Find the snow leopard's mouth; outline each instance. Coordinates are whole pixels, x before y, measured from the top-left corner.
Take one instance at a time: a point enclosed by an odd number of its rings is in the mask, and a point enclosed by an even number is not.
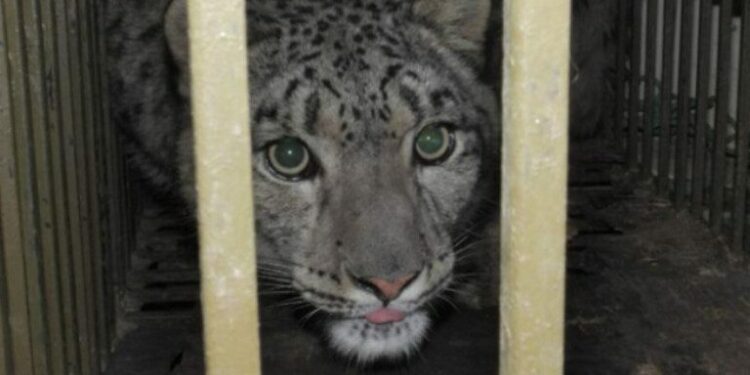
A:
[[[330,346],[338,353],[363,363],[385,360],[396,360],[408,357],[415,352],[423,341],[433,318],[426,309],[434,310],[433,302],[446,292],[453,281],[454,254],[439,256],[417,273],[409,277],[407,281],[370,279],[372,283],[366,283],[343,271],[337,272],[333,278],[330,273],[309,268],[296,268],[293,273],[293,286],[303,301],[310,305],[311,310],[301,320],[306,321],[315,316],[316,327],[321,328]]]
[[[403,319],[374,324],[368,317],[331,319],[326,329],[330,343],[334,349],[343,354],[355,358],[362,363],[366,363],[381,359],[397,359],[408,356],[417,350],[423,340],[430,325],[430,319],[424,311],[418,310],[409,313],[404,313]]]

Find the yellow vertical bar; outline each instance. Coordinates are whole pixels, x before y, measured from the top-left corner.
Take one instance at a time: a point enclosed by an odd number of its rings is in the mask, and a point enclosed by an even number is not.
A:
[[[565,219],[567,164],[567,143],[570,12],[570,0],[506,0],[505,4],[503,114],[502,218],[501,355],[501,375],[563,374],[563,360],[565,251]]]
[[[194,118],[201,250],[201,280],[207,372],[212,375],[235,374],[260,374],[260,368],[255,260],[253,207],[251,175],[245,12],[245,0],[189,0],[192,106]]]

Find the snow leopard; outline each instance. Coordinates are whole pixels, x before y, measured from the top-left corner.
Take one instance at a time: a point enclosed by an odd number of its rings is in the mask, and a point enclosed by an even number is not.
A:
[[[261,285],[292,292],[318,316],[324,340],[334,351],[362,363],[407,357],[420,347],[435,317],[430,306],[452,293],[471,293],[469,263],[476,259],[478,236],[497,204],[498,134],[496,95],[491,87],[477,79],[483,66],[485,37],[491,1],[248,0],[247,13],[253,170],[255,203],[258,261]],[[112,2],[108,11],[111,95],[119,103],[112,116],[129,141],[131,163],[159,190],[177,192],[194,211],[196,205],[189,100],[190,93],[186,6],[185,0]],[[463,299],[476,302],[478,297],[471,295]],[[161,4],[160,12],[146,12]]]
[[[431,306],[446,299],[472,306],[495,305],[498,287],[497,226],[500,126],[494,73],[499,72],[497,39],[500,1],[481,0],[247,0],[247,17],[253,174],[256,220],[258,264],[261,287],[292,295],[292,305],[303,305],[320,323],[322,340],[335,352],[363,363],[407,358],[418,350],[438,316]],[[127,140],[129,163],[160,193],[179,196],[193,213],[196,205],[189,100],[189,55],[185,0],[119,0],[107,2],[107,46],[112,120]],[[597,46],[573,46],[580,64],[572,66],[580,83],[573,83],[573,95],[588,98],[573,108],[573,128],[587,134],[605,116],[593,98],[604,98],[609,60],[587,57],[602,52]],[[597,12],[586,20],[596,19],[604,29],[613,25],[600,15],[612,16],[611,7],[580,0],[573,10]],[[608,43],[611,34],[579,25],[573,31],[591,36],[591,44]]]

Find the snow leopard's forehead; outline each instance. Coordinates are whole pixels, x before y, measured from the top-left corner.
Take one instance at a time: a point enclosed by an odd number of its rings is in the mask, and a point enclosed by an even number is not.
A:
[[[256,127],[256,145],[284,134],[301,132],[336,137],[339,146],[366,141],[370,146],[375,139],[400,139],[403,133],[425,121],[444,121],[467,127],[478,127],[488,120],[484,114],[492,110],[482,108],[479,90],[467,84],[474,73],[468,64],[439,43],[438,32],[410,16],[410,1],[256,1],[249,4],[251,39],[260,39],[252,47],[250,56],[254,98],[252,106]]]

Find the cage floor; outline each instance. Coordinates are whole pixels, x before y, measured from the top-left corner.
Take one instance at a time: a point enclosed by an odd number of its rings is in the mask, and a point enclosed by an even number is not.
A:
[[[741,374],[750,366],[750,303],[750,272],[701,222],[688,213],[675,211],[666,200],[654,195],[649,187],[631,183],[618,176],[618,158],[605,151],[613,149],[604,143],[572,147],[570,216],[576,230],[569,243],[568,270],[566,374]],[[406,367],[361,371],[351,364],[331,358],[316,339],[301,329],[291,315],[264,308],[262,329],[264,374],[451,374],[495,374],[497,366],[497,326],[495,310],[455,312],[434,329],[424,350]],[[108,375],[142,374],[170,374],[195,375],[203,373],[199,320],[186,320],[181,324],[148,324],[132,331],[123,338],[109,365]]]

